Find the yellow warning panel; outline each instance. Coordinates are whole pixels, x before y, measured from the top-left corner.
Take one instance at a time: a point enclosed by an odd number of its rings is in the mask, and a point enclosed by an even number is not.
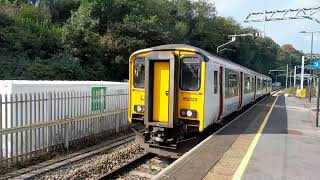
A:
[[[306,89],[300,89],[299,93],[299,97],[305,98],[306,94]]]
[[[168,122],[169,114],[169,93],[168,95],[169,89],[169,76],[170,78],[169,69],[169,62],[154,62],[154,74],[153,95],[153,120],[159,122],[167,123]]]

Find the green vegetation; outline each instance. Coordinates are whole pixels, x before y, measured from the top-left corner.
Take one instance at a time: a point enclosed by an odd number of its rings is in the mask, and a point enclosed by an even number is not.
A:
[[[296,96],[297,88],[298,87],[290,87],[292,88],[288,88],[287,93],[291,96]]]
[[[237,33],[258,32],[251,28],[243,28],[232,19],[217,16],[214,4],[203,0],[196,1],[186,0],[0,0],[0,79],[46,79],[51,80],[55,79],[76,80],[120,80],[128,78],[128,58],[131,53],[142,48],[171,43],[183,43],[197,46],[215,54],[217,46],[228,41],[227,35]],[[302,54],[290,45],[286,45],[281,47],[269,38],[261,38],[245,37],[228,47],[236,51],[225,51],[219,55],[262,73],[267,73],[269,69],[277,68],[286,65],[288,61],[293,65],[298,65]]]

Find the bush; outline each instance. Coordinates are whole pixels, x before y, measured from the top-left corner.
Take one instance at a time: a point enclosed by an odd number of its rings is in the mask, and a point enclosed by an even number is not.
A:
[[[297,88],[296,87],[292,87],[288,89],[287,92],[290,96],[295,96],[297,91]]]

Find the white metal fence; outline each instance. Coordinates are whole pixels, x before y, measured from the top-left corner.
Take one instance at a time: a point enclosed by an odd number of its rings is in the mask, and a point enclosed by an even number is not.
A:
[[[128,91],[126,90],[116,90],[91,93],[93,92],[50,92],[44,93],[22,94],[0,95],[0,164],[2,164],[10,159],[28,159],[34,152],[38,152],[43,150],[48,151],[62,145],[66,148],[72,143],[78,140],[99,135],[106,132],[116,132],[128,128],[127,118],[128,96]]]

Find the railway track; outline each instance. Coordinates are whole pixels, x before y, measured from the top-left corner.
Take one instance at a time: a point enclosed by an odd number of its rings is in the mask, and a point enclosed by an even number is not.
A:
[[[134,142],[131,142],[124,144],[113,149],[107,152],[103,152],[88,158],[82,159],[76,162],[68,164],[60,168],[40,175],[33,179],[98,179],[101,175],[112,171],[119,168],[124,164],[126,164],[132,160],[135,159],[135,160],[143,154],[144,154],[144,150],[137,144]]]
[[[155,176],[163,169],[167,166],[171,164],[175,159],[168,158],[149,153],[145,153],[134,159],[133,159],[129,162],[126,163],[114,170],[107,173],[103,174],[98,178],[96,179],[151,179]],[[241,111],[233,114],[225,119],[221,125],[215,126],[209,134],[217,132],[220,129],[226,125],[236,117],[240,115],[247,110],[247,109],[252,106],[248,106]],[[280,92],[282,90],[280,89],[272,92],[271,91],[271,95],[273,95]]]
[[[135,134],[131,133],[111,140],[109,140],[102,144],[84,149],[78,152],[73,153],[66,155],[32,166],[13,172],[6,174],[0,177],[0,179],[38,179],[44,177],[51,172],[58,171],[56,170],[62,169],[70,164],[76,163],[85,159],[89,159],[91,157],[96,156],[102,153],[108,152],[115,148],[129,143],[134,141]]]
[[[96,149],[92,149],[88,152],[84,152],[73,156],[62,158],[54,163],[43,165],[37,165],[42,168],[33,169],[29,167],[30,171],[26,171],[17,176],[6,177],[12,179],[79,179],[77,178],[86,179],[150,179],[159,173],[163,169],[176,160],[174,159],[145,152],[143,149],[139,148],[137,144],[134,144],[134,135],[132,134],[124,138],[118,138],[111,143],[105,146]],[[232,115],[226,118],[223,123],[213,128],[210,134],[214,133],[226,125],[230,121],[244,112],[248,107],[243,110]],[[272,95],[280,92],[282,90],[277,90],[270,93]]]
[[[135,159],[114,170],[102,175],[98,178],[96,179],[147,179],[151,179],[156,175],[163,169],[172,163],[175,159],[174,159],[167,157],[159,156],[155,154],[149,153],[145,153]]]

